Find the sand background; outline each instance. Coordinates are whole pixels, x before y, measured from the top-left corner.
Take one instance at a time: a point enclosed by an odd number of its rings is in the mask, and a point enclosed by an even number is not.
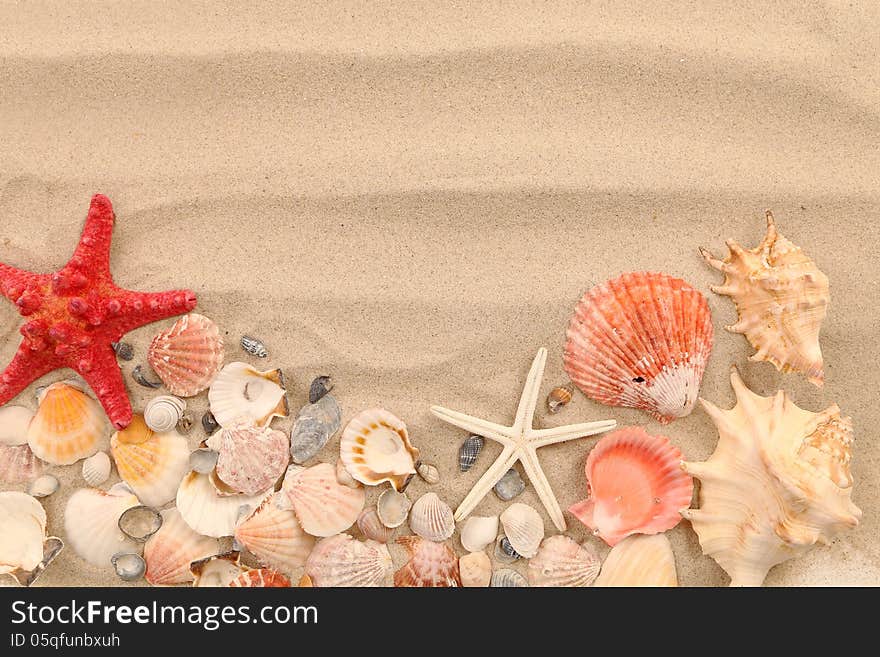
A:
[[[305,404],[308,384],[316,374],[332,374],[346,421],[363,408],[382,405],[405,420],[424,458],[438,465],[443,480],[433,488],[454,508],[501,448],[489,443],[473,471],[458,473],[456,452],[463,433],[431,417],[427,407],[436,403],[498,421],[511,420],[530,361],[541,345],[550,349],[543,393],[566,380],[561,361],[565,327],[575,302],[588,287],[628,270],[653,269],[680,276],[707,293],[716,326],[716,341],[701,394],[725,408],[734,402],[726,371],[736,362],[749,386],[765,395],[783,386],[800,406],[817,411],[835,402],[855,420],[854,499],[865,513],[858,529],[770,572],[767,585],[880,584],[877,323],[877,265],[880,159],[880,9],[875,2],[640,3],[630,10],[615,3],[482,3],[452,8],[433,3],[227,6],[223,3],[47,2],[0,2],[0,261],[32,270],[54,271],[73,251],[93,192],[108,194],[118,214],[111,265],[118,284],[134,289],[194,288],[200,311],[216,320],[229,339],[228,360],[253,360],[235,345],[244,332],[262,337],[270,351],[269,364],[286,370],[292,408]],[[823,332],[827,379],[821,391],[795,375],[779,375],[771,365],[746,363],[752,351],[743,338],[720,330],[736,317],[732,303],[707,291],[719,278],[697,255],[701,244],[722,255],[727,236],[752,247],[764,236],[763,209],[772,207],[782,233],[807,250],[831,279],[832,302]],[[667,434],[692,461],[708,457],[718,436],[701,409],[663,429],[641,412],[604,407],[580,395],[558,416],[537,415],[543,426],[610,418]],[[594,438],[542,449],[544,468],[563,508],[584,496],[583,464]],[[685,521],[669,533],[682,585],[721,585],[726,579]],[[116,585],[115,576],[85,564],[68,548],[39,581],[44,585]],[[64,488],[46,501],[51,532],[63,535],[62,511],[69,493],[82,484],[79,467],[55,468]],[[163,322],[128,334],[137,351],[134,363],[122,364],[136,410],[151,395],[127,376]],[[20,319],[9,303],[0,305],[0,361],[7,362],[17,348]],[[476,512],[500,513],[505,505],[490,494]],[[338,438],[319,453],[319,460],[336,461]],[[588,531],[569,515],[570,535],[584,539]],[[519,500],[542,508],[530,486]],[[409,490],[413,499],[429,488],[417,479]],[[199,415],[208,404],[203,394],[190,403]],[[34,406],[33,385],[17,402]]]

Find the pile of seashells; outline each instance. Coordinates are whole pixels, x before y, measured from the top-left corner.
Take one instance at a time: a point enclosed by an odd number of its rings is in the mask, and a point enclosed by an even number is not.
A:
[[[64,510],[64,539],[80,559],[130,582],[145,579],[150,585],[239,586],[469,586],[677,586],[675,558],[665,532],[687,518],[705,550],[730,576],[732,585],[761,585],[770,569],[857,525],[861,514],[851,500],[852,423],[834,406],[816,414],[796,407],[784,392],[763,398],[747,388],[734,368],[730,374],[737,406],[726,411],[700,400],[721,435],[713,455],[705,462],[688,462],[667,436],[651,436],[641,427],[624,427],[602,437],[585,457],[586,498],[568,511],[611,548],[603,563],[596,548],[561,533],[547,536],[540,512],[515,500],[527,487],[518,470],[504,465],[483,484],[508,505],[500,515],[460,517],[433,491],[411,500],[406,488],[416,474],[430,486],[441,480],[437,466],[421,461],[403,420],[379,407],[355,413],[346,425],[329,376],[315,378],[288,434],[272,428],[273,419],[291,416],[282,370],[262,371],[244,362],[225,363],[224,343],[216,323],[200,314],[189,314],[152,338],[147,355],[148,368],[136,366],[132,377],[143,386],[168,392],[151,398],[129,426],[107,438],[109,426],[101,408],[79,381],[64,381],[39,389],[36,413],[22,406],[0,407],[0,482],[27,486],[27,492],[0,491],[0,573],[30,586],[65,546],[61,539],[50,536],[41,499],[57,492],[60,482],[45,469],[81,463],[83,487],[71,493]],[[590,289],[577,304],[567,332],[563,363],[572,383],[554,388],[546,399],[550,413],[562,412],[573,399],[576,389],[603,404],[641,409],[664,425],[691,413],[713,343],[713,324],[706,297],[685,282],[661,273],[628,273]],[[713,290],[734,299],[740,319],[727,330],[745,335],[757,351],[751,361],[769,361],[782,371],[798,371],[820,386],[825,376],[818,336],[829,298],[827,278],[801,250],[779,234],[768,212],[766,239],[750,251],[729,240],[730,255],[722,262],[703,250],[707,263],[725,274],[725,283]],[[485,435],[468,435],[458,450],[459,470],[473,468],[494,424]],[[207,390],[209,409],[198,423],[185,401]],[[240,347],[256,359],[270,354],[261,340],[244,335]],[[336,463],[314,460],[342,428]],[[387,545],[395,536],[409,558],[396,569]],[[115,346],[119,358],[132,360],[134,350],[123,342]],[[699,508],[691,509],[694,476],[700,480]],[[187,438],[200,424],[205,435],[195,443]],[[114,465],[121,481],[105,490]],[[456,531],[465,554],[459,558],[452,541]],[[527,559],[526,577],[510,564]]]

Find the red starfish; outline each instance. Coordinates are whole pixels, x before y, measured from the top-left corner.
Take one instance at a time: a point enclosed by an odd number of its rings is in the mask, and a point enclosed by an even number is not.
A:
[[[97,396],[114,427],[121,430],[131,422],[132,412],[120,369],[111,342],[118,342],[125,333],[149,323],[184,313],[196,307],[196,297],[192,291],[184,290],[156,293],[134,292],[117,287],[113,282],[109,267],[110,244],[115,217],[110,200],[106,196],[98,194],[93,197],[80,241],[70,261],[58,273],[38,274],[16,269],[0,262],[0,293],[18,306],[20,314],[28,320],[20,329],[23,339],[13,359],[0,377],[0,405],[9,401],[36,379],[55,369],[69,367],[82,376]]]

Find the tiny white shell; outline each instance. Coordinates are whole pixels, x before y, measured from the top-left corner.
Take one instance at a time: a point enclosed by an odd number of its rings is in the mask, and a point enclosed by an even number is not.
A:
[[[377,504],[377,514],[383,524],[387,527],[392,529],[398,527],[404,523],[411,508],[412,504],[407,496],[404,492],[397,492],[394,488],[389,488],[380,495]]]
[[[470,552],[478,552],[484,550],[487,546],[495,541],[498,533],[499,524],[499,520],[498,516],[481,517],[482,516],[471,516],[466,519],[460,531],[460,539],[463,547]]]
[[[60,484],[57,478],[51,475],[43,475],[32,481],[28,489],[28,494],[36,498],[40,498],[47,497],[55,493],[59,489]]]
[[[442,501],[436,493],[429,492],[419,498],[413,505],[409,514],[409,525],[413,532],[422,537],[435,542],[441,542],[451,537],[454,532],[455,526],[452,509],[446,503]]]
[[[518,554],[526,558],[534,557],[544,537],[544,525],[541,516],[534,508],[522,503],[514,503],[501,514],[500,519],[505,534],[511,545]]]
[[[83,461],[82,470],[83,478],[88,485],[96,488],[106,482],[110,475],[111,469],[111,462],[109,457],[106,452],[100,451]]]

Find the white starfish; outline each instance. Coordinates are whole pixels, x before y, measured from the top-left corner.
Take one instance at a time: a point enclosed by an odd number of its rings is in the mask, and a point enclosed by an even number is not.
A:
[[[436,417],[457,427],[500,443],[503,447],[502,453],[475,485],[459,506],[454,515],[456,522],[464,519],[517,461],[521,462],[524,470],[556,527],[563,532],[566,528],[565,518],[548,481],[541,468],[536,451],[541,447],[592,435],[612,429],[617,425],[616,421],[608,420],[570,425],[546,429],[533,429],[533,420],[547,357],[547,350],[541,347],[533,362],[519,404],[513,426],[504,426],[437,406],[432,406],[430,410]]]

